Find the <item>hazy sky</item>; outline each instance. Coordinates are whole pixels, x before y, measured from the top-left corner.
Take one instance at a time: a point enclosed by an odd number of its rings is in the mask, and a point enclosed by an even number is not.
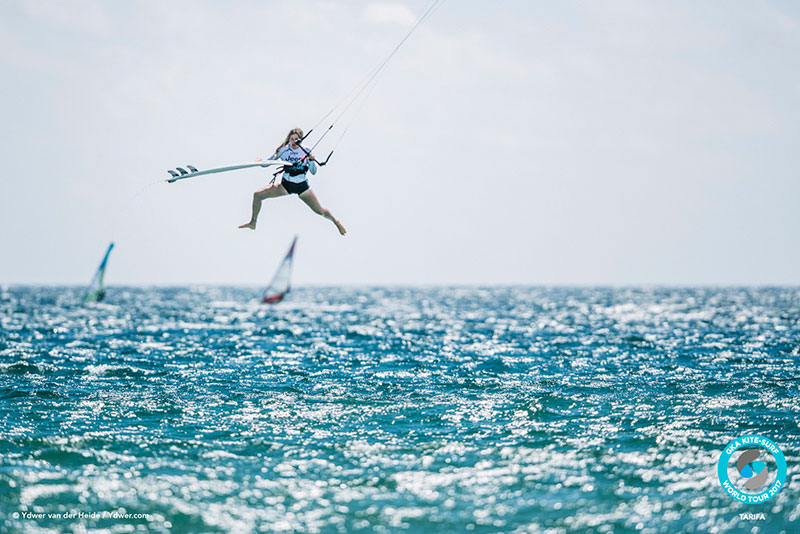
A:
[[[257,232],[236,229],[248,219],[252,191],[269,182],[266,170],[246,170],[166,184],[166,169],[179,165],[214,166],[267,156],[293,126],[309,128],[386,56],[413,23],[426,1],[192,1],[6,0],[0,4],[2,194],[0,198],[0,283],[88,283],[110,240],[117,244],[109,262],[108,284],[265,284],[296,233],[295,284],[523,283],[528,284],[800,284],[800,3],[789,1],[445,1],[394,57],[330,164],[310,181],[319,198],[350,230],[346,237],[292,196],[266,202]]]

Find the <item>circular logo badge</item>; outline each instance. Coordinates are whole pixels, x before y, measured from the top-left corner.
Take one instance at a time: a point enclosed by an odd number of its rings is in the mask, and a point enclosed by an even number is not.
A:
[[[772,498],[781,490],[785,483],[787,472],[787,466],[785,458],[782,452],[775,443],[764,437],[756,435],[747,435],[735,439],[726,446],[718,461],[718,476],[721,485],[730,496],[738,501],[745,503],[757,503],[764,502]],[[777,469],[773,480],[767,462],[768,456],[773,457]],[[735,469],[729,469],[729,461],[736,455]],[[731,481],[731,471],[735,480]]]

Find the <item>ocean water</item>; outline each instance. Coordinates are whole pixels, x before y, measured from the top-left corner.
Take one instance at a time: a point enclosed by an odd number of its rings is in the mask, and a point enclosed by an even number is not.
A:
[[[800,532],[800,288],[299,288],[282,305],[266,308],[255,303],[258,291],[239,288],[109,288],[106,303],[80,307],[81,288],[5,287],[0,296],[0,532],[51,533],[112,532],[217,533],[559,533]],[[741,504],[724,493],[717,475],[717,460],[730,440],[750,433],[772,439],[784,452],[789,471],[782,492],[762,504]],[[773,480],[776,464],[771,455],[764,460]]]

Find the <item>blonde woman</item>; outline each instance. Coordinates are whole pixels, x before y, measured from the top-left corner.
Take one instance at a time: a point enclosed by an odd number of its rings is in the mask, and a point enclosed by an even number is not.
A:
[[[251,220],[238,228],[247,228],[255,230],[258,216],[263,200],[293,194],[297,194],[301,200],[315,212],[333,222],[341,235],[346,235],[346,228],[327,209],[322,206],[308,183],[306,173],[316,174],[317,167],[316,160],[312,154],[306,154],[304,149],[298,144],[303,135],[302,129],[296,128],[289,132],[284,142],[278,146],[274,153],[269,159],[278,159],[292,163],[291,167],[285,167],[281,182],[256,191],[253,195]]]

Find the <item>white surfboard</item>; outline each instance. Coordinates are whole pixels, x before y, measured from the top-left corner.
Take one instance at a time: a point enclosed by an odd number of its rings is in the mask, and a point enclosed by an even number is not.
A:
[[[191,172],[186,171],[183,167],[176,167],[176,170],[169,170],[168,172],[172,177],[164,181],[171,183],[176,181],[203,175],[219,173],[255,167],[264,167],[281,166],[286,165],[291,166],[291,163],[281,160],[261,160],[263,161],[241,163],[201,170],[194,170]],[[190,169],[194,169],[194,167],[187,165]]]

